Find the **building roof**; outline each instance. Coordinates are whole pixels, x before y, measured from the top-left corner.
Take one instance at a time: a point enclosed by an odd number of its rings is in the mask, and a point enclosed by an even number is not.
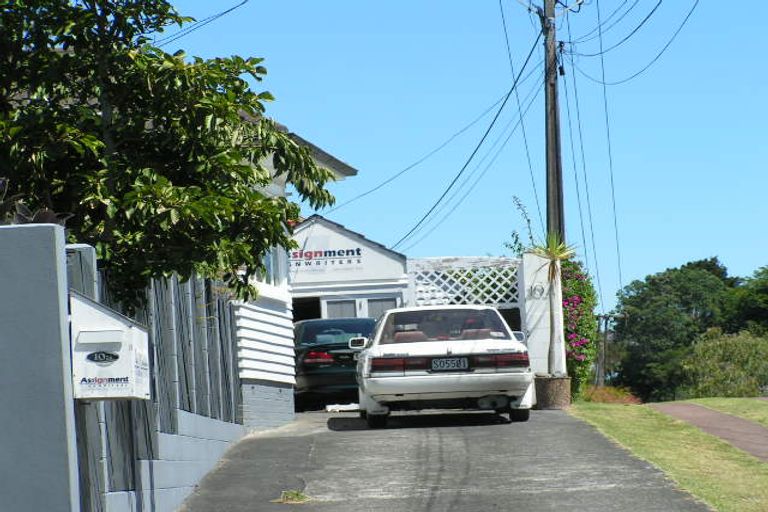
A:
[[[277,127],[291,138],[298,144],[308,148],[314,158],[320,165],[329,169],[344,178],[357,175],[358,171],[348,164],[342,161],[295,133],[291,131],[285,126],[276,122]]]
[[[302,220],[294,229],[294,233],[315,222],[322,222],[345,231],[365,241],[366,242],[379,248],[386,252],[391,254],[403,260],[407,260],[406,256],[389,248],[384,245],[369,239],[360,233],[353,231],[338,223],[332,221],[318,214],[314,214]]]

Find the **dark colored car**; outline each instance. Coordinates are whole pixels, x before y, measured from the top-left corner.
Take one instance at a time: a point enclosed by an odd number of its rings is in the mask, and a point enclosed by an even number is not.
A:
[[[355,352],[349,348],[349,339],[353,337],[370,337],[376,321],[372,318],[337,318],[333,319],[317,319],[295,322],[294,333],[296,361],[296,383],[295,394],[297,411],[342,401],[358,402],[358,387],[356,379],[356,367]]]

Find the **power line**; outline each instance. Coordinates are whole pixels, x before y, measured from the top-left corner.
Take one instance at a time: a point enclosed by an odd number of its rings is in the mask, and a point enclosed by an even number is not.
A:
[[[572,59],[571,66],[573,78],[574,99],[578,131],[582,171],[586,199],[588,218],[588,225],[590,233],[591,244],[594,261],[595,280],[597,284],[601,307],[604,308],[605,303],[599,271],[600,267],[596,248],[593,218],[591,206],[590,188],[586,168],[586,154],[584,146],[584,139],[580,111],[580,103],[576,76]],[[567,16],[567,27],[570,39],[571,33],[570,20]]]
[[[574,67],[586,78],[598,84],[613,86],[622,84],[634,79],[643,73],[653,65],[666,51],[673,42],[684,27],[695,10],[698,5],[700,0],[695,0],[691,8],[680,25],[669,40],[653,59],[644,67],[635,73],[623,79],[606,83],[604,76],[602,80],[597,78],[593,77],[574,64]],[[572,56],[570,60],[574,60]]]
[[[571,153],[571,161],[573,165],[574,178],[576,191],[578,209],[582,242],[584,248],[585,262],[588,269],[590,268],[589,259],[589,255],[586,240],[583,215],[580,186],[577,167],[573,133],[573,126],[571,114],[570,101],[568,89],[568,84],[565,75],[563,75],[564,88],[565,94],[567,119],[568,123],[568,130]]]
[[[190,26],[175,33],[155,41],[155,46],[162,47],[190,34],[191,33],[213,22],[239,8],[246,4],[250,0],[244,0],[236,5],[218,13],[207,17],[197,22]]]
[[[570,35],[568,43],[572,44],[590,41],[595,39],[599,36],[594,35],[601,27],[595,27],[587,33],[573,40]],[[615,26],[629,14],[638,4],[640,0],[635,0],[624,13],[612,23],[603,29],[603,34]],[[603,21],[603,24],[607,24],[613,16],[617,14],[628,2],[630,0],[623,0],[621,4]]]
[[[412,163],[385,180],[372,188],[344,202],[325,212],[325,214],[329,214],[346,206],[372,193],[377,191],[401,176],[410,170],[416,167],[441,150],[455,139],[477,123],[483,118],[495,107],[503,100],[505,95],[502,95],[498,100],[491,105],[473,120],[436,147]],[[540,61],[533,70],[520,80],[520,84],[526,82],[535,72],[541,64]]]
[[[611,137],[608,108],[607,89],[605,82],[605,68],[603,46],[602,30],[599,30],[600,35],[599,39],[600,51],[601,70],[603,81],[602,87],[606,130],[609,165],[610,184],[614,225],[618,272],[620,288],[623,288],[623,281],[620,246],[615,193],[614,172]],[[598,21],[600,25],[600,5],[599,0],[596,0],[596,6]]]
[[[587,57],[593,57],[605,54],[617,48],[627,41],[639,30],[644,26],[646,22],[650,19],[660,6],[664,0],[659,0],[653,8],[637,26],[627,35],[617,43],[610,47],[604,50],[601,50],[600,53],[587,54],[574,52],[576,54],[580,56]]]
[[[491,154],[502,139],[504,139],[501,145],[489,162],[464,194],[450,209],[447,213],[420,238],[403,249],[405,251],[409,250],[423,241],[450,217],[468,197],[498,158],[502,151],[518,128],[521,124],[524,117],[535,101],[542,90],[538,85],[524,98],[528,103],[524,111],[521,111],[517,121],[512,128],[508,135],[504,138],[504,134],[511,125],[514,119],[509,122],[504,128],[499,136],[485,155],[470,173],[459,188],[436,210],[435,215],[430,218],[422,227],[426,226],[436,218],[435,216],[446,210],[451,202],[457,197],[462,187],[468,183],[479,169],[482,164]]]
[[[501,105],[481,139],[465,163],[446,189],[438,199],[414,226],[399,240],[395,244],[390,247],[394,249],[406,239],[422,224],[449,192],[466,169],[484,142],[496,122],[508,100],[515,88],[521,76],[534,52],[541,37],[542,33],[540,31],[537,37],[529,52],[521,69],[512,86],[506,95]]]
[[[539,221],[543,233],[545,231],[542,214],[536,182],[534,175],[525,125],[521,118],[521,130],[523,138],[527,162],[533,190]],[[499,0],[499,4],[508,58],[512,76],[515,77],[514,65],[509,40],[509,38],[502,0]],[[515,95],[518,111],[522,110],[519,94],[519,89],[515,87]]]

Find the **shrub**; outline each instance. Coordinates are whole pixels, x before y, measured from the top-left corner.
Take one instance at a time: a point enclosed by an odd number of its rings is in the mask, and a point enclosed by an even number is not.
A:
[[[589,386],[582,395],[583,400],[588,402],[626,404],[640,404],[641,400],[633,395],[629,390],[625,388],[608,386],[601,387]]]
[[[590,279],[580,262],[570,261],[563,261],[561,271],[563,302],[564,331],[566,346],[566,360],[568,373],[571,378],[571,393],[574,400],[579,398],[585,390],[597,352],[597,320],[594,313],[597,299],[595,291]]]
[[[746,331],[733,335],[725,335],[718,329],[712,329],[701,336],[694,345],[692,353],[684,361],[683,366],[688,382],[688,394],[693,397],[739,397],[758,396],[768,388],[768,337],[761,337]]]

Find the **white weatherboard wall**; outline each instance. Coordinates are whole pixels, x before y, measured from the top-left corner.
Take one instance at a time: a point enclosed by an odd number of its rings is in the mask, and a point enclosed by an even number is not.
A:
[[[276,426],[292,421],[294,417],[293,387],[295,383],[293,328],[290,296],[285,286],[270,286],[262,283],[258,285],[260,295],[256,301],[236,304],[235,313],[238,344],[238,356],[243,404],[243,422],[247,428],[258,429]]]

